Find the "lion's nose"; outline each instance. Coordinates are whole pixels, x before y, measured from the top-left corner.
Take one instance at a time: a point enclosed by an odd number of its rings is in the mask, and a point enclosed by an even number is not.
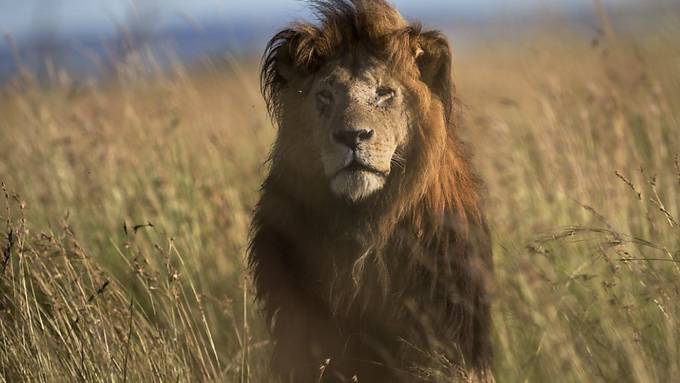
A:
[[[361,129],[359,130],[340,130],[333,133],[333,138],[340,143],[352,149],[356,149],[359,143],[370,140],[374,134],[374,130]]]

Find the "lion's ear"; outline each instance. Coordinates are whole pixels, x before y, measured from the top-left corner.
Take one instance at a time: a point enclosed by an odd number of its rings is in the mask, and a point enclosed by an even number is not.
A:
[[[315,43],[319,30],[313,26],[305,24],[295,24],[289,29],[282,30],[273,37],[268,44],[265,53],[264,67],[273,74],[276,74],[279,79],[288,82],[292,81],[299,76],[303,76],[317,67],[319,63],[318,50]]]
[[[295,63],[291,54],[290,53],[290,43],[288,42],[279,49],[276,53],[275,63],[272,69],[276,71],[277,76],[286,83],[291,82],[298,75],[298,71],[295,66]]]
[[[265,52],[262,71],[263,75],[267,75],[269,81],[281,84],[290,82],[296,74],[295,63],[295,47],[296,43],[299,39],[299,33],[292,29],[286,29],[277,33],[268,43]]]
[[[261,88],[268,108],[272,116],[278,117],[281,106],[280,96],[283,89],[298,79],[304,78],[312,66],[317,60],[317,54],[314,44],[314,27],[300,24],[281,31],[272,38],[267,45],[263,58],[260,76]]]
[[[445,36],[439,32],[435,31],[430,31],[419,34],[418,43],[419,48],[416,52],[416,61],[421,75],[421,79],[430,89],[433,93],[437,95],[444,104],[445,108],[449,107],[452,100],[452,96],[453,86],[451,76],[451,51],[447,40]]]

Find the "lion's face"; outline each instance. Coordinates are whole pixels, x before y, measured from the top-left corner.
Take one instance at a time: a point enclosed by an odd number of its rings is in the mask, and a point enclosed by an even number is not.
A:
[[[315,77],[307,103],[304,107],[313,121],[312,144],[318,148],[319,159],[332,192],[353,202],[358,202],[382,189],[395,166],[404,166],[404,159],[400,154],[406,144],[409,128],[409,111],[403,86],[394,77],[383,62],[370,57],[362,59],[353,56],[327,63]]]

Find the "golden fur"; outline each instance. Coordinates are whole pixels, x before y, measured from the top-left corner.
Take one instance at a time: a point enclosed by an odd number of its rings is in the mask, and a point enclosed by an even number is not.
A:
[[[457,106],[451,75],[449,47],[445,37],[437,31],[422,31],[419,25],[407,24],[395,9],[382,0],[330,0],[313,2],[320,24],[297,23],[273,36],[264,55],[262,74],[263,93],[279,131],[270,159],[271,170],[263,185],[261,198],[253,217],[249,258],[258,299],[262,302],[275,342],[273,366],[287,382],[319,382],[319,367],[326,358],[331,360],[323,374],[326,381],[349,381],[354,374],[362,382],[407,382],[432,381],[422,372],[432,367],[433,355],[443,355],[457,367],[466,369],[480,380],[491,380],[489,289],[492,269],[489,235],[481,213],[479,186],[456,134]],[[403,155],[406,160],[403,171],[391,173],[384,188],[374,197],[355,205],[333,196],[310,155],[307,120],[299,106],[301,98],[307,97],[306,86],[322,67],[337,57],[368,54],[390,64],[391,72],[408,90],[410,104],[416,118]]]

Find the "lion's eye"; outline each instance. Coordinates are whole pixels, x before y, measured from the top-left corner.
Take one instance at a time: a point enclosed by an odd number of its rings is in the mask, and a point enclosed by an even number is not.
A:
[[[376,94],[377,100],[377,105],[380,106],[386,105],[395,98],[395,91],[390,88],[382,87],[377,90]]]
[[[325,107],[331,105],[333,101],[333,97],[331,93],[330,92],[326,90],[322,90],[316,94],[316,98],[318,102],[320,105]]]

